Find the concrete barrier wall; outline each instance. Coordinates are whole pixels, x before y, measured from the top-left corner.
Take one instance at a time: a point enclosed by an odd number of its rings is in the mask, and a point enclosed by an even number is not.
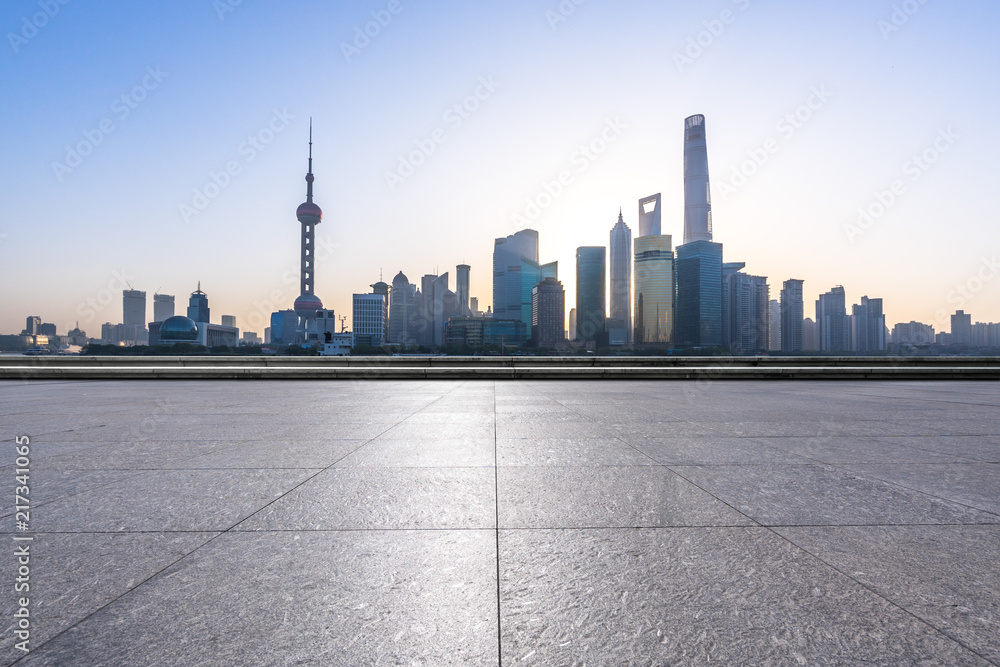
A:
[[[811,379],[1000,380],[1000,357],[567,357],[293,357],[278,356],[258,357],[186,356],[180,357],[70,356],[0,356],[0,380],[73,379],[489,379]]]

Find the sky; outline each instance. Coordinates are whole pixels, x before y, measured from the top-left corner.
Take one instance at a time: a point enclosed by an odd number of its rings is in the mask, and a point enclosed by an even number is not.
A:
[[[213,322],[234,314],[241,329],[262,333],[270,312],[290,307],[298,293],[299,225],[293,214],[304,198],[309,119],[313,119],[315,199],[325,212],[317,233],[316,294],[340,315],[350,314],[351,296],[402,271],[418,286],[422,275],[449,271],[453,290],[456,264],[471,264],[471,292],[484,308],[491,303],[493,240],[527,227],[539,231],[541,262],[557,261],[569,306],[575,303],[575,248],[606,244],[620,209],[635,234],[640,197],[663,194],[663,233],[683,242],[683,119],[704,113],[712,184],[714,240],[723,244],[725,261],[745,261],[747,273],[768,277],[774,299],[787,278],[804,279],[807,317],[817,295],[843,284],[849,305],[864,297],[883,298],[887,324],[917,320],[949,331],[948,315],[961,307],[976,321],[1000,321],[1000,203],[995,195],[1000,151],[1000,5],[989,0],[692,1],[510,0],[506,2],[183,0],[167,3],[65,0],[9,0],[0,6],[0,132],[0,333],[18,333],[29,315],[99,337],[101,323],[122,320],[121,289],[146,290],[150,320],[153,292],[176,295],[179,314],[198,285],[208,294]]]

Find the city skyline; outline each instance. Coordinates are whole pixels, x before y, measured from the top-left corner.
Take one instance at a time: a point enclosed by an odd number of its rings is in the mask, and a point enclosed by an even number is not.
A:
[[[726,247],[725,259],[746,262],[748,274],[767,276],[773,299],[786,279],[803,279],[806,305],[839,284],[854,304],[864,295],[882,298],[887,324],[917,321],[948,331],[950,314],[962,309],[981,322],[1000,320],[1000,288],[993,250],[1000,244],[996,204],[985,196],[1000,139],[991,122],[999,106],[996,91],[972,81],[996,69],[1000,51],[986,37],[999,12],[985,3],[927,4],[893,23],[893,3],[845,3],[836,9],[730,2],[688,7],[578,5],[566,16],[557,4],[521,2],[503,10],[426,7],[374,2],[350,9],[309,5],[308,13],[331,39],[302,67],[304,49],[288,34],[305,28],[304,20],[250,5],[181,4],[156,18],[124,4],[95,8],[66,4],[31,33],[38,3],[14,3],[1,13],[8,38],[0,69],[24,96],[1,112],[10,136],[0,171],[11,192],[0,205],[0,273],[5,287],[0,329],[15,334],[29,315],[96,335],[103,321],[119,322],[122,289],[186,296],[200,279],[216,311],[235,315],[242,330],[262,331],[270,311],[289,308],[298,294],[298,223],[291,212],[302,199],[303,152],[310,115],[315,118],[316,197],[327,213],[317,231],[317,295],[341,316],[351,314],[351,295],[400,270],[412,277],[469,264],[471,296],[490,304],[492,241],[526,228],[538,230],[540,258],[561,263],[567,304],[575,303],[575,248],[605,244],[620,208],[626,225],[637,231],[636,201],[662,191],[662,233],[681,240],[684,220],[681,120],[697,113],[708,118],[714,237]],[[273,31],[289,36],[281,52],[250,53]],[[364,47],[341,48],[372,20],[379,29]],[[133,36],[123,49],[99,43],[129,25]],[[71,56],[84,45],[96,61],[86,73]],[[65,148],[93,144],[75,167]],[[640,19],[656,28],[631,40]],[[832,46],[847,41],[857,47],[848,57]],[[753,45],[768,35],[778,44],[766,50]],[[439,51],[407,61],[431,42]],[[35,224],[43,200],[50,225]],[[179,46],[169,42],[173,29],[187,35]]]

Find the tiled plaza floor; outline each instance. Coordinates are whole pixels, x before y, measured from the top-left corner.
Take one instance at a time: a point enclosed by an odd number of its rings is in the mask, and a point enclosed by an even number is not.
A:
[[[340,382],[0,382],[4,451],[0,463],[2,571],[0,664],[39,665],[842,665],[1000,665],[1000,392],[996,383],[840,382]],[[16,546],[30,541],[30,650],[17,650]],[[30,531],[16,530],[14,436],[30,435]]]

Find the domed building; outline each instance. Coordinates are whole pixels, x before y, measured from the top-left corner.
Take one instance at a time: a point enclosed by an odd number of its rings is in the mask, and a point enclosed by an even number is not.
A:
[[[159,327],[159,344],[166,344],[187,343],[198,344],[199,338],[199,331],[197,325],[194,320],[185,316],[177,315],[164,320]]]

